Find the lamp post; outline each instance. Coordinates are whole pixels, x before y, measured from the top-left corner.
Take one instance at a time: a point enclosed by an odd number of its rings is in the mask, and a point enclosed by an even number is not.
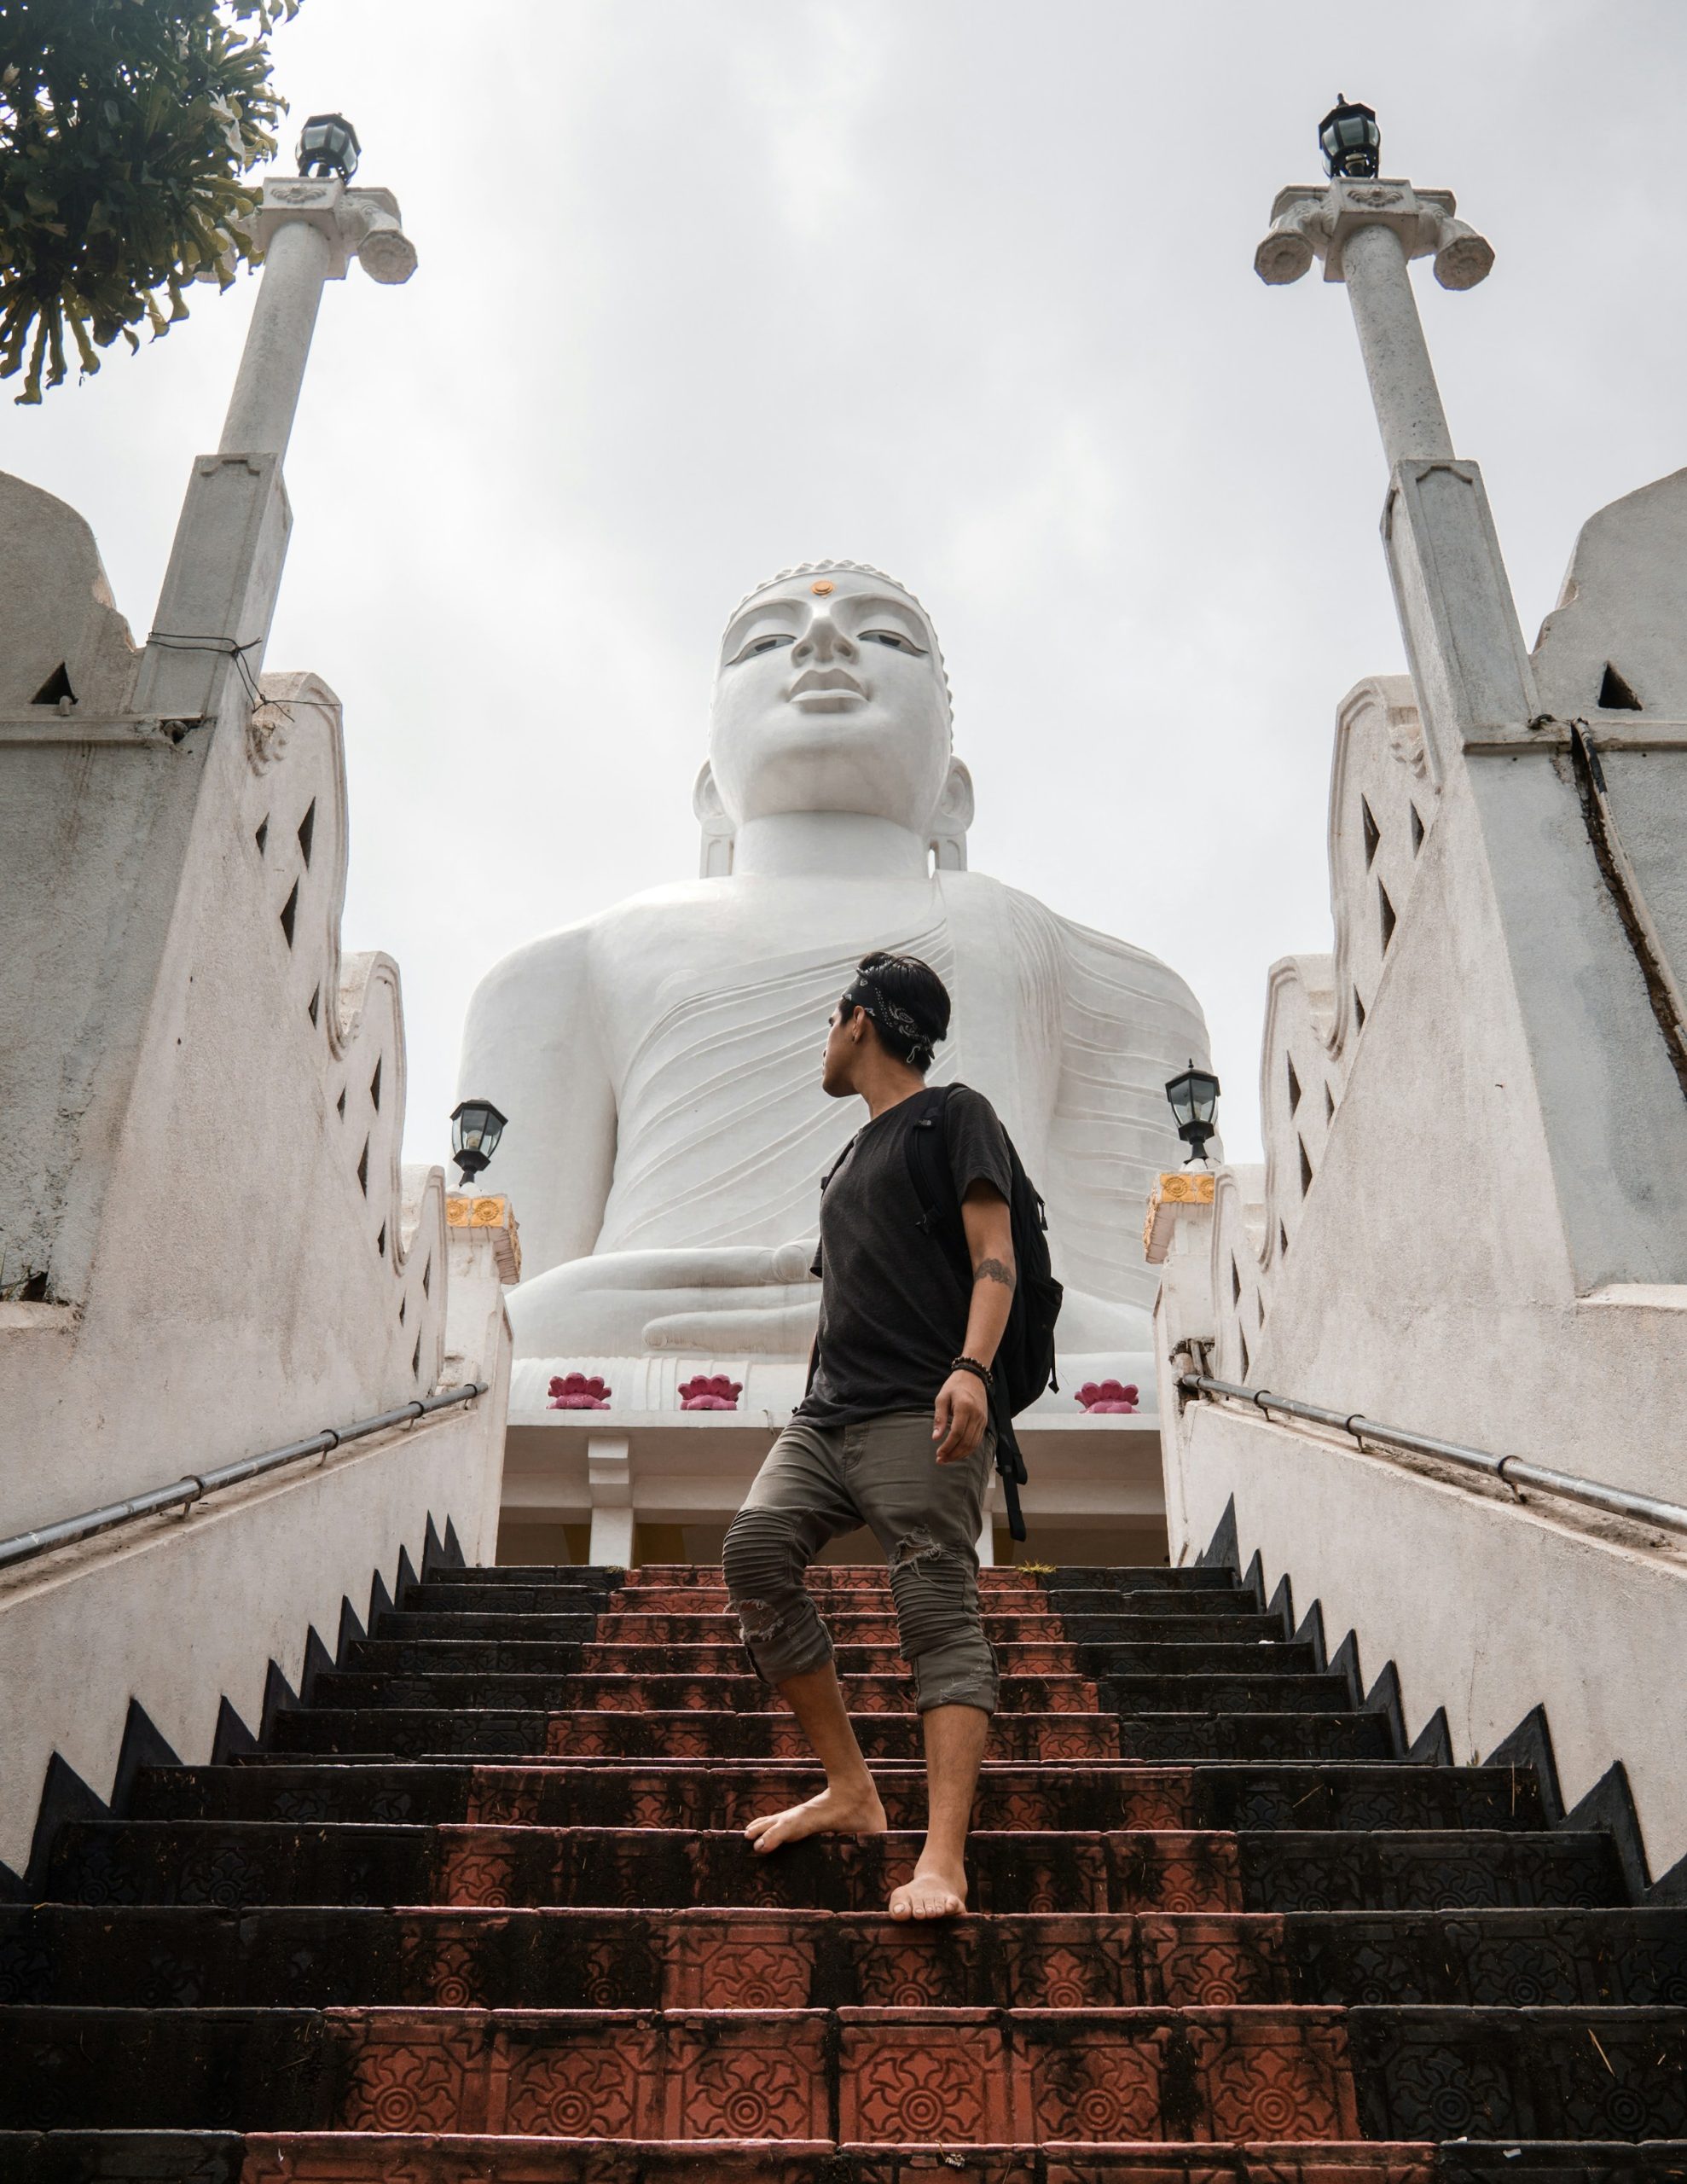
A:
[[[1166,1083],[1164,1090],[1177,1121],[1180,1136],[1191,1147],[1185,1166],[1206,1162],[1208,1143],[1215,1132],[1215,1108],[1220,1089],[1219,1078],[1209,1072],[1197,1069],[1191,1060],[1188,1069]]]
[[[462,1184],[466,1187],[488,1166],[508,1120],[490,1100],[471,1099],[461,1101],[453,1112],[453,1157],[459,1168]]]
[[[1339,92],[1336,103],[1319,125],[1319,141],[1329,176],[1353,179],[1373,179],[1379,172],[1381,134],[1374,110],[1361,103],[1351,103]]]
[[[299,135],[298,177],[267,180],[254,224],[264,252],[263,277],[218,449],[221,454],[283,456],[289,439],[325,281],[343,278],[353,255],[372,278],[385,284],[402,284],[415,269],[417,253],[403,231],[397,200],[389,190],[350,189],[361,152],[356,131],[344,116],[310,116]]]
[[[1407,271],[1410,259],[1429,255],[1441,285],[1454,291],[1475,286],[1491,270],[1494,254],[1485,239],[1455,216],[1456,200],[1450,191],[1415,190],[1409,183],[1377,178],[1381,137],[1374,111],[1342,98],[1319,125],[1319,143],[1330,178],[1325,187],[1296,186],[1280,192],[1272,206],[1272,227],[1255,256],[1255,270],[1268,285],[1288,285],[1301,277],[1316,257],[1324,264],[1325,279],[1346,283],[1390,471],[1404,459],[1448,460],[1455,454]]]

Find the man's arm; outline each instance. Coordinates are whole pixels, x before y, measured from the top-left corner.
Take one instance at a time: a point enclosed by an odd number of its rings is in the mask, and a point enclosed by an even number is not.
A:
[[[1009,1204],[994,1185],[981,1180],[970,1184],[962,1204],[962,1218],[974,1278],[963,1354],[991,1368],[1008,1320],[1016,1280]],[[978,1447],[988,1422],[988,1391],[978,1375],[964,1368],[953,1372],[940,1391],[936,1406],[933,1438],[939,1443],[935,1459],[941,1464],[964,1461]]]

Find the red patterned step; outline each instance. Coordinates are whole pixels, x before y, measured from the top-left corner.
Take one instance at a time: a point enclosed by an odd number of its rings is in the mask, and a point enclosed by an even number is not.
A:
[[[661,1673],[697,1675],[742,1675],[746,1657],[742,1643],[681,1644],[589,1642],[582,1648],[581,1674],[646,1676]],[[1075,1676],[1079,1671],[1075,1648],[1064,1643],[1028,1643],[994,1641],[1000,1670],[1006,1676]],[[843,1677],[907,1676],[908,1670],[894,1635],[865,1643],[834,1635],[835,1665]]]
[[[728,1598],[724,1587],[637,1585],[618,1589],[610,1595],[605,1612],[612,1613],[723,1614],[728,1612]],[[822,1615],[832,1609],[855,1608],[858,1612],[891,1608],[893,1597],[887,1576],[878,1585],[828,1588],[810,1585],[809,1589]],[[983,1588],[980,1599],[987,1612],[1053,1612],[1045,1594],[1030,1588],[1017,1592],[998,1588]]]
[[[1445,2177],[1432,2145],[1412,2143],[1146,2144],[1135,2146],[958,2146],[953,2144],[835,2149],[832,2141],[710,2140],[705,2158],[694,2141],[324,2133],[247,2135],[241,2184],[1435,2184]],[[1571,2172],[1556,2164],[1550,2175],[1564,2184],[1581,2184],[1586,2171]],[[1640,2170],[1625,2167],[1608,2174],[1639,2181]],[[136,2153],[143,2160],[158,2149],[150,2137]],[[101,2145],[100,2158],[118,2158],[120,2148]],[[1528,2184],[1546,2173],[1530,2168]]]
[[[598,1641],[631,1644],[728,1645],[738,1648],[742,1658],[742,1642],[738,1618],[727,1612],[694,1615],[617,1612],[599,1618],[595,1635]],[[897,1643],[899,1634],[896,1618],[888,1600],[882,1609],[862,1611],[820,1604],[820,1612],[836,1644]],[[1064,1624],[1058,1617],[1009,1611],[996,1613],[986,1606],[983,1617],[984,1631],[992,1642],[1064,1642]]]
[[[789,1712],[739,1713],[725,1716],[686,1711],[633,1713],[579,1711],[553,1715],[548,1725],[546,1749],[554,1757],[583,1756],[813,1759],[807,1739]],[[1006,1712],[996,1715],[991,1727],[991,1753],[1004,1760],[1061,1761],[1120,1757],[1120,1725],[1116,1716],[1101,1714]],[[869,1760],[921,1758],[921,1732],[914,1714],[863,1714],[855,1724],[862,1751]]]
[[[786,1765],[670,1765],[617,1774],[612,1791],[627,1826],[740,1829],[756,1817],[815,1794],[825,1779],[814,1766]],[[473,1768],[462,1820],[473,1824],[564,1826],[597,1817],[585,1809],[606,1770],[530,1766]],[[1186,1829],[1195,1827],[1199,1795],[1191,1769],[1119,1765],[1099,1773],[1087,1801],[1107,1808],[1108,1824],[1119,1829]],[[989,1764],[983,1770],[972,1825],[983,1831],[1060,1829],[1062,1804],[1090,1786],[1070,1784],[1070,1769],[1052,1781],[1040,1767]],[[891,1827],[915,1828],[925,1823],[926,1787],[924,1769],[898,1765],[877,1772],[875,1778]]]
[[[878,1563],[844,1564],[812,1564],[805,1575],[808,1586],[815,1592],[887,1591],[890,1588],[888,1566]],[[651,1564],[642,1564],[625,1576],[636,1585],[687,1587],[724,1589],[723,1574],[720,1565]],[[977,1574],[981,1591],[1018,1593],[1044,1596],[1041,1574],[1011,1566],[982,1568]]]
[[[741,1671],[735,1675],[582,1675],[556,1678],[559,1706],[568,1711],[655,1712],[680,1711],[760,1712],[784,1704],[757,1676]],[[1073,1675],[1018,1676],[1003,1680],[999,1704],[1002,1711],[1093,1714],[1099,1711],[1096,1682]],[[852,1714],[913,1712],[915,1690],[911,1674],[846,1676],[844,1695]]]
[[[430,1900],[458,1907],[638,1904],[647,1907],[786,1905],[864,1912],[881,1910],[893,1889],[911,1877],[923,1837],[917,1830],[856,1838],[812,1838],[771,1854],[757,1853],[739,1833],[636,1828],[444,1826],[435,1831]],[[1215,1831],[1027,1832],[974,1833],[967,1853],[973,1906],[979,1912],[1114,1913],[1238,1911],[1244,1908],[1238,1838]]]
[[[1024,2012],[858,2009],[698,2013],[339,2011],[326,2013],[344,2088],[339,2121],[350,2129],[606,2138],[826,2140],[863,2146],[961,2145],[1165,2140],[1347,2139],[1357,2135],[1356,2102],[1340,2013],[1279,2007],[1249,2010]]]

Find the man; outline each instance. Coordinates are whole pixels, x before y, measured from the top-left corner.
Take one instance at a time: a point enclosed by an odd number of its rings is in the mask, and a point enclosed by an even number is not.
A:
[[[849,1719],[827,1635],[803,1581],[807,1565],[830,1539],[867,1525],[888,1559],[903,1655],[913,1664],[928,1764],[928,1833],[913,1879],[891,1895],[893,1917],[934,1920],[965,1908],[965,1840],[997,1687],[994,1658],[981,1626],[976,1551],[994,1440],[988,1417],[991,1368],[1009,1316],[1015,1281],[1009,1200],[1012,1176],[1007,1139],[988,1101],[963,1086],[949,1093],[942,1124],[974,1278],[967,1295],[941,1239],[925,1234],[907,1152],[934,1048],[948,1032],[950,997],[934,971],[913,956],[874,952],[866,956],[831,1019],[821,1081],[828,1095],[863,1099],[869,1118],[822,1187],[820,1226],[820,1316],[809,1391],[762,1467],[723,1544],[726,1581],[752,1660],[791,1707],[826,1770],[826,1788],[805,1803],[753,1821],[745,1832],[761,1853],[817,1832],[884,1833],[886,1816]]]

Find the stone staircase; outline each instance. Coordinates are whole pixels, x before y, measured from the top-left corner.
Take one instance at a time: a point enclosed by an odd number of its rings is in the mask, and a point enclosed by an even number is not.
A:
[[[761,1859],[736,1831],[814,1785],[795,1723],[748,1673],[716,1570],[439,1570],[412,1584],[238,1763],[142,1770],[121,1817],[62,1826],[41,1902],[0,1908],[0,2179],[535,2183],[933,2184],[1430,2184],[1430,2180],[1687,2177],[1687,1911],[1632,1906],[1608,1836],[1550,1829],[1530,1771],[1404,1763],[1390,1724],[1223,1570],[986,1571],[984,1604],[1006,1675],[971,1847],[974,1917],[913,1929],[882,1915],[889,1889],[911,1871],[924,1809],[918,1734],[883,1571],[829,1567],[812,1573],[891,1820],[884,1838],[813,1841]]]

